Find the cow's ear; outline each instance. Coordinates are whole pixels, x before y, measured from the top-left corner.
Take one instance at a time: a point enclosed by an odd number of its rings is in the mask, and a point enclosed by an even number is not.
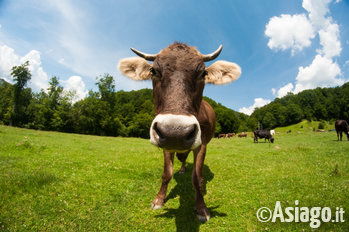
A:
[[[230,82],[234,81],[238,79],[241,73],[241,68],[237,64],[230,62],[220,60],[215,62],[207,68],[207,74],[205,78],[205,83],[208,83],[220,85],[226,84]]]
[[[121,73],[131,79],[136,80],[146,80],[151,79],[151,77],[150,68],[153,66],[146,61],[142,58],[136,57],[133,57],[129,58],[121,59],[118,65],[118,68]]]

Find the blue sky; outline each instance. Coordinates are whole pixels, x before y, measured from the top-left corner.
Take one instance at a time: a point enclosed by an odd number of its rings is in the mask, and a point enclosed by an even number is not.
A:
[[[116,68],[119,60],[133,55],[129,48],[133,47],[148,53],[156,53],[175,41],[184,42],[197,47],[201,53],[210,53],[223,43],[223,50],[218,59],[235,62],[241,66],[242,72],[240,79],[227,85],[221,86],[207,85],[203,94],[230,108],[250,114],[256,106],[261,106],[289,92],[297,93],[305,89],[337,86],[349,81],[349,0],[285,0],[187,1],[163,1],[141,0],[121,1],[101,0],[97,1],[69,0],[32,1],[20,0],[0,0],[0,77],[11,82],[10,68],[29,59],[33,76],[30,85],[36,91],[47,88],[49,79],[56,75],[65,88],[75,90],[78,98],[86,95],[89,89],[96,90],[96,77],[108,73],[115,77],[117,90],[131,90],[151,87],[150,81],[136,82],[123,77]]]

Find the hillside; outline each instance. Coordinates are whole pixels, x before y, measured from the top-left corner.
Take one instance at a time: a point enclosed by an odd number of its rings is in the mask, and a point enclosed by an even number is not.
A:
[[[6,83],[7,83],[4,79],[0,78],[0,86],[2,86]]]
[[[277,98],[269,104],[255,110],[250,117],[252,121],[259,122],[262,124],[264,128],[269,128],[269,129],[277,127],[291,125],[300,122],[305,119],[309,121],[319,121],[323,120],[332,122],[338,119],[343,119],[349,121],[349,82],[341,86],[332,88],[318,88],[311,90],[305,90],[297,94],[290,93],[282,98]]]
[[[313,132],[317,130],[324,130],[324,132],[327,132],[332,131],[335,129],[334,124],[334,122],[321,121],[314,121],[302,120],[302,121],[296,124],[291,125],[283,127],[279,127],[275,128],[275,131],[281,133],[288,133],[286,132],[293,133],[306,133]]]

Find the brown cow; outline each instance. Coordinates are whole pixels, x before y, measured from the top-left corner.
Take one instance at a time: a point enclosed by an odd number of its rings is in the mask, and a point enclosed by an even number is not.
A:
[[[237,134],[233,133],[228,133],[227,136],[229,138],[233,137]]]
[[[239,135],[237,136],[241,138],[242,137],[247,137],[247,133],[243,132],[239,134]]]
[[[162,50],[157,55],[146,54],[135,49],[132,49],[139,57],[128,58],[121,60],[118,66],[119,70],[126,76],[135,80],[152,80],[153,88],[153,97],[155,113],[156,115],[151,125],[150,132],[150,142],[154,145],[163,149],[164,157],[164,170],[162,176],[162,183],[158,193],[151,205],[154,210],[162,207],[165,201],[168,184],[173,174],[173,164],[174,154],[177,153],[177,157],[183,162],[182,169],[185,164],[186,157],[190,151],[194,151],[194,166],[192,174],[192,181],[196,194],[196,213],[199,220],[203,222],[209,220],[210,214],[203,199],[203,168],[207,145],[213,136],[215,129],[215,114],[212,108],[207,102],[202,99],[205,83],[220,84],[225,84],[238,79],[241,73],[240,67],[236,64],[225,61],[217,61],[207,68],[204,62],[210,61],[216,58],[222,50],[222,45],[212,54],[202,55],[195,47],[191,47],[185,44],[177,42]],[[151,65],[146,60],[154,62]]]
[[[220,138],[226,138],[228,136],[225,134],[219,134],[218,136],[218,140]]]

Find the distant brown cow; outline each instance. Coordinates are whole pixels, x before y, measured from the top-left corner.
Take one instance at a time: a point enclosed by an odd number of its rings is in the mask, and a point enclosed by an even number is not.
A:
[[[233,137],[237,134],[233,133],[228,133],[227,136],[229,138]]]
[[[168,186],[173,174],[173,166],[174,156],[177,152],[177,156],[182,162],[182,168],[185,163],[186,158],[189,152],[193,150],[194,156],[194,162],[192,176],[192,183],[196,193],[196,215],[200,221],[209,221],[210,215],[203,198],[203,169],[207,146],[214,134],[216,120],[214,110],[207,102],[202,99],[204,87],[206,83],[218,84],[225,84],[238,79],[241,73],[241,69],[237,64],[225,61],[216,61],[208,67],[205,66],[205,62],[212,61],[221,53],[222,45],[213,53],[205,55],[201,54],[196,48],[180,43],[175,43],[156,54],[148,54],[132,49],[139,57],[126,58],[120,61],[118,67],[122,74],[134,80],[151,80],[153,87],[153,97],[155,116],[150,128],[150,142],[154,145],[163,149],[164,157],[164,170],[162,176],[162,183],[158,193],[152,202],[151,207],[154,209],[159,209],[164,205]]]
[[[342,140],[342,132],[344,132],[347,136],[347,140],[349,141],[348,127],[348,123],[344,120],[337,120],[335,123],[335,127],[337,134],[337,139],[339,142],[339,138],[341,142]]]
[[[242,137],[247,137],[247,133],[243,132],[239,134],[239,135],[237,136],[241,138]]]
[[[218,136],[218,140],[220,138],[226,138],[226,134],[219,134]]]

